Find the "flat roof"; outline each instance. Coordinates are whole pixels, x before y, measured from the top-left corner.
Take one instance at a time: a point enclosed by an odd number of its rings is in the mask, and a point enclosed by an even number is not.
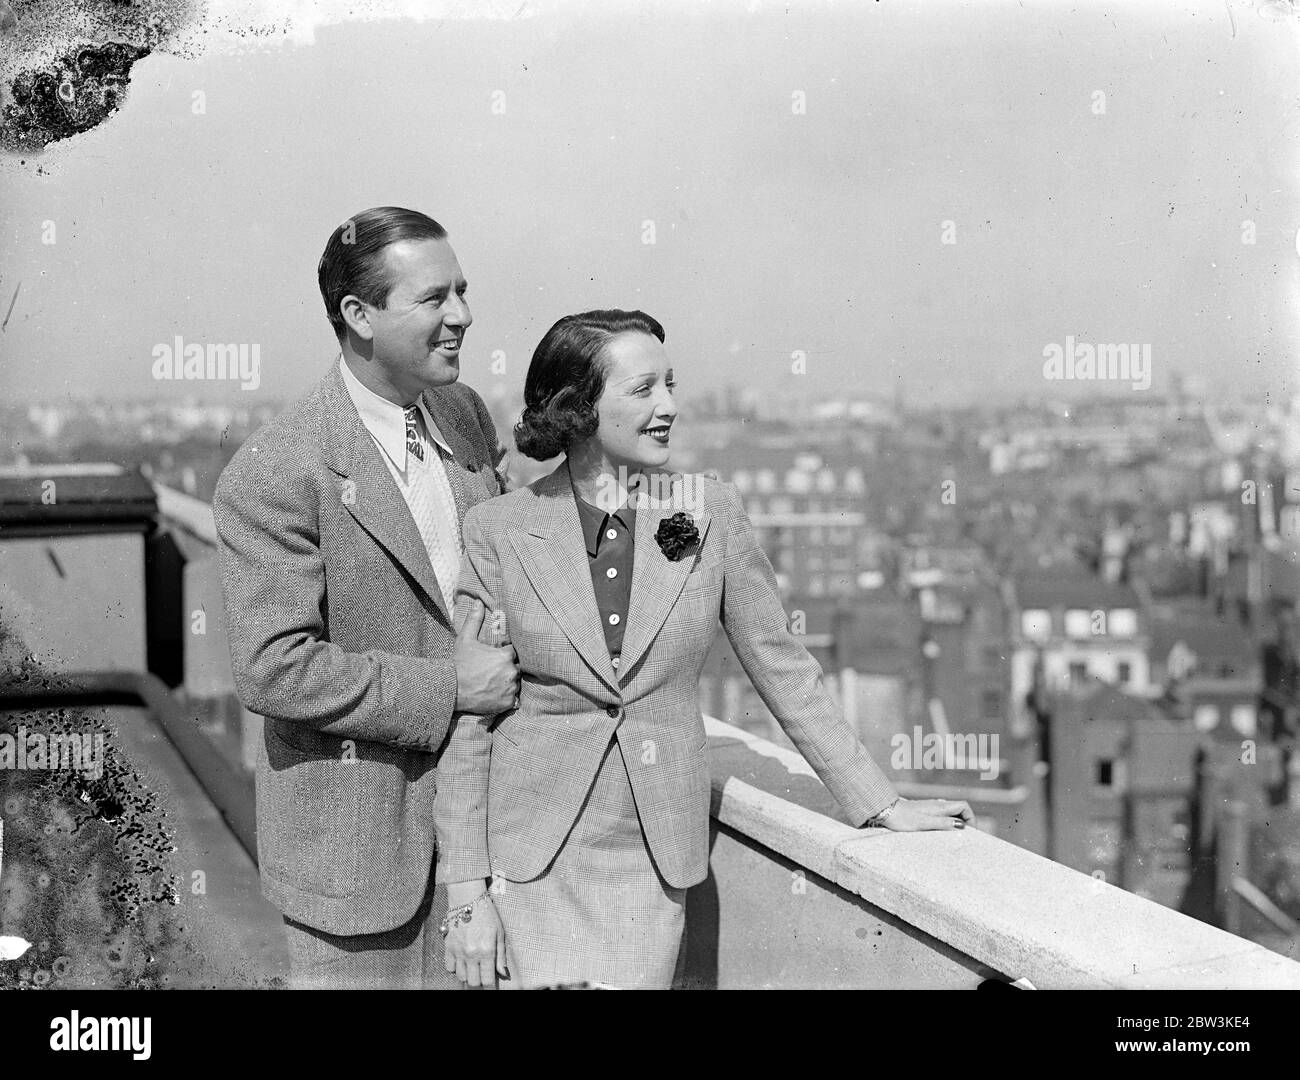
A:
[[[92,528],[99,524],[111,529],[119,529],[125,524],[142,524],[154,521],[158,506],[151,483],[137,470],[129,470],[112,463],[38,463],[0,468],[0,528],[36,532],[49,528],[59,531],[71,524]]]

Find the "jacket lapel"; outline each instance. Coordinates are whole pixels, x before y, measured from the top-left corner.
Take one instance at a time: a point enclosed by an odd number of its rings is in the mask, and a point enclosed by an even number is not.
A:
[[[709,515],[702,508],[685,510],[672,498],[643,500],[637,507],[631,592],[627,624],[620,658],[620,671],[625,677],[642,657],[667,619],[686,582],[706,537],[710,522]],[[669,560],[657,543],[656,534],[661,521],[680,511],[690,513],[700,537],[699,542],[678,561]],[[674,494],[680,493],[680,480],[673,490]]]
[[[335,365],[322,383],[325,408],[323,457],[327,466],[345,480],[340,493],[341,502],[358,524],[404,568],[439,609],[450,624],[451,620],[425,546],[414,520],[373,439],[363,424]]]
[[[431,390],[423,393],[423,401],[439,430],[440,434],[452,451],[452,461],[443,462],[456,507],[458,528],[470,506],[465,487],[465,471],[471,458],[469,445],[460,427],[453,421],[443,395]],[[439,449],[435,446],[432,450],[441,457]]]
[[[565,463],[536,484],[538,500],[516,548],[521,564],[539,598],[574,647],[592,669],[615,692],[618,688],[618,679],[607,650],[595,596],[581,523]]]

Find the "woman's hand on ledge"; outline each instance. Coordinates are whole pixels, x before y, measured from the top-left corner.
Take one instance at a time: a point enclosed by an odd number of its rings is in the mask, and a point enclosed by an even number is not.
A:
[[[961,829],[974,821],[974,815],[969,804],[965,801],[937,799],[910,800],[900,799],[880,826],[891,831],[907,832]]]

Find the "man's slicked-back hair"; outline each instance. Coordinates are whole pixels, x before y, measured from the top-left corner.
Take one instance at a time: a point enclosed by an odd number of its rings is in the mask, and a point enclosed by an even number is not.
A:
[[[398,207],[386,206],[368,209],[343,222],[331,234],[318,265],[318,282],[329,320],[339,338],[345,337],[346,325],[340,311],[341,300],[348,295],[353,295],[378,308],[384,308],[393,284],[384,263],[383,251],[396,242],[446,238],[446,230],[437,222],[421,212]]]
[[[624,332],[642,332],[663,342],[666,334],[658,321],[643,312],[612,309],[591,311],[561,318],[548,330],[534,352],[526,378],[524,391],[525,409],[514,430],[517,449],[527,456],[544,461],[568,450],[571,444],[594,434],[598,426],[596,403],[604,392],[606,372],[604,349],[609,339]]]

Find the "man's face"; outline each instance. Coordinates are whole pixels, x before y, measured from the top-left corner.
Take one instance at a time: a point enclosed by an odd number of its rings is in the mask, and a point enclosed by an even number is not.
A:
[[[473,319],[465,298],[467,284],[451,247],[446,240],[429,239],[394,243],[382,252],[392,285],[384,309],[365,305],[371,331],[372,358],[389,384],[409,405],[423,390],[455,382],[459,376],[459,354],[463,338]]]

